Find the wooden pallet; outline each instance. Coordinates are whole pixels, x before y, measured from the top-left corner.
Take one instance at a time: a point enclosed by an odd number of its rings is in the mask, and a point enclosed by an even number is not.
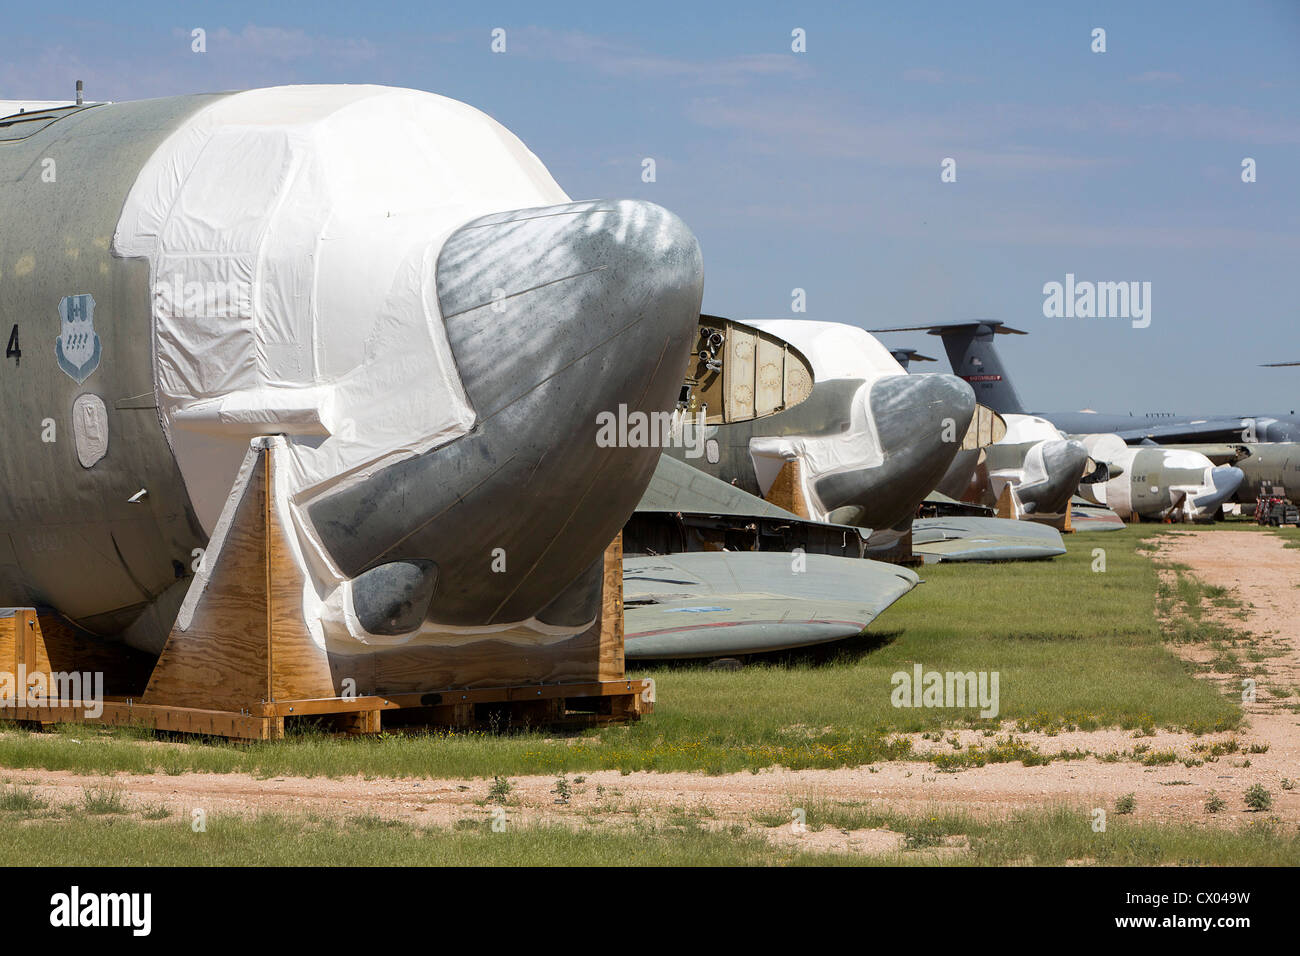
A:
[[[58,706],[0,706],[0,717],[37,722],[95,722],[257,740],[281,738],[286,720],[316,718],[349,732],[378,733],[384,725],[415,721],[457,727],[592,723],[636,719],[654,709],[653,682],[627,681],[624,670],[621,535],[605,550],[603,605],[594,623],[580,634],[546,645],[521,647],[496,639],[459,646],[398,648],[367,655],[333,653],[316,642],[301,615],[304,578],[292,556],[286,498],[276,485],[276,461],[283,439],[256,440],[183,611],[152,668],[127,646],[91,639],[57,617],[28,608],[0,609],[0,675],[9,667],[28,684],[62,673],[91,672],[102,675],[103,711],[92,718],[79,700],[63,699]]]
[[[469,690],[449,690],[407,695],[269,701],[252,705],[245,713],[171,706],[116,699],[93,701],[64,700],[56,704],[4,707],[0,715],[15,722],[42,725],[74,723],[137,727],[151,730],[216,736],[236,740],[272,740],[284,738],[286,724],[295,720],[316,721],[339,733],[378,734],[387,729],[416,726],[462,730],[485,729],[499,730],[556,727],[582,727],[637,719],[654,710],[654,681],[638,679],[577,684],[555,684]]]

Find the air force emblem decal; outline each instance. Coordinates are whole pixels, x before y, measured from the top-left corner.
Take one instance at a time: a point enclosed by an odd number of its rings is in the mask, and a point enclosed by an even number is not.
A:
[[[64,297],[58,305],[61,322],[61,333],[56,342],[56,353],[59,367],[79,385],[85,382],[98,367],[100,363],[102,347],[94,328],[94,299],[89,293]]]

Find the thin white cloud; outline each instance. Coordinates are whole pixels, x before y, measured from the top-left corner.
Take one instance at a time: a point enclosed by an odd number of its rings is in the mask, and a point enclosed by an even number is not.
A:
[[[854,160],[866,164],[901,167],[932,166],[937,170],[941,158],[956,157],[959,167],[967,163],[1004,171],[1047,170],[1073,170],[1112,165],[1112,160],[1081,154],[1066,153],[1016,143],[1006,123],[999,123],[996,116],[975,116],[968,113],[865,117],[824,102],[811,102],[790,97],[740,103],[734,100],[698,99],[688,107],[688,117],[703,126],[742,133],[747,147],[769,154],[790,154]]]
[[[207,49],[209,53],[232,53],[283,61],[319,58],[331,60],[364,61],[374,59],[378,53],[372,42],[364,38],[329,36],[309,33],[303,30],[248,24],[236,33],[223,26],[207,33]],[[190,31],[181,31],[188,36]]]
[[[757,53],[727,57],[714,60],[694,60],[658,54],[577,31],[556,31],[534,27],[507,31],[509,49],[534,58],[586,65],[607,75],[629,78],[668,80],[701,85],[736,86],[764,77],[791,77],[805,75],[808,68],[792,53]]]

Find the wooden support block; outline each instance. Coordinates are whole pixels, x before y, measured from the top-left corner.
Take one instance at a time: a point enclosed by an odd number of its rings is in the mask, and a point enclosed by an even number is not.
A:
[[[996,513],[999,518],[1013,519],[1017,518],[1013,495],[1014,494],[1011,483],[1007,482],[1003,487],[1002,491],[999,495],[996,504]]]
[[[274,439],[251,447],[202,567],[185,605],[193,607],[188,621],[177,620],[151,676],[143,702],[205,709],[241,711],[264,701],[288,698],[337,697],[324,650],[315,643],[302,618],[303,575],[291,558],[283,504],[275,489]]]
[[[806,520],[812,517],[802,488],[800,463],[796,458],[785,462],[768,490],[765,500],[772,504],[791,512]]]
[[[533,726],[543,726],[554,723],[561,719],[565,713],[564,699],[555,697],[531,701],[520,701],[513,704],[512,723]]]
[[[621,679],[625,674],[623,563],[623,538],[621,530],[605,551],[602,609],[598,625],[600,629],[599,656],[596,678],[600,681]]]

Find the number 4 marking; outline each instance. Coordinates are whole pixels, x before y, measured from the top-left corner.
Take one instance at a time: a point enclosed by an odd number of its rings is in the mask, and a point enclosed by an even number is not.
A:
[[[5,359],[13,357],[16,365],[20,365],[21,354],[22,354],[19,343],[19,326],[15,324],[10,335],[5,355]]]

